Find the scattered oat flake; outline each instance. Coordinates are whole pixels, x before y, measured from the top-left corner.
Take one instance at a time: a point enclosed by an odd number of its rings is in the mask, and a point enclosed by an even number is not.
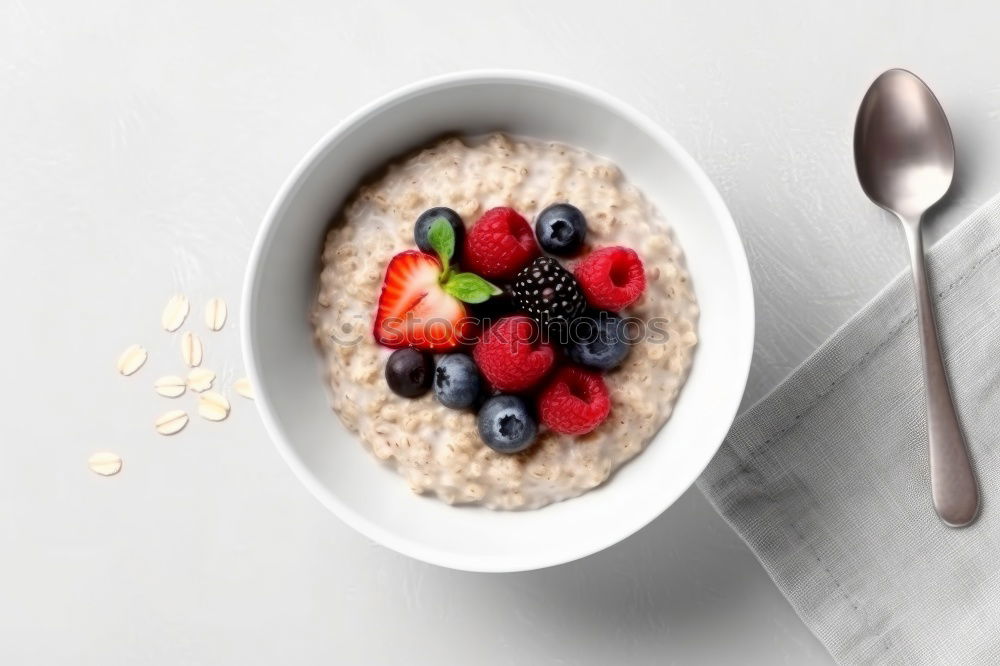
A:
[[[227,319],[227,307],[225,302],[219,298],[213,298],[206,303],[205,314],[205,322],[210,331],[218,331],[222,329]]]
[[[123,376],[128,376],[136,372],[146,362],[148,355],[146,351],[141,345],[135,344],[127,348],[121,355],[117,363],[117,369]]]
[[[189,314],[190,306],[187,298],[179,294],[175,294],[170,299],[165,307],[161,317],[161,323],[164,329],[169,332],[173,332],[180,328]]]
[[[201,365],[203,354],[203,347],[199,338],[192,331],[187,331],[183,333],[181,340],[181,350],[184,361],[189,367],[195,367]]]
[[[237,393],[245,398],[254,399],[254,395],[253,388],[248,378],[244,377],[235,381],[233,387]]]
[[[207,420],[216,421],[221,421],[228,417],[230,409],[230,403],[224,396],[217,392],[213,391],[206,391],[199,398],[198,410],[200,415]]]
[[[191,390],[199,393],[210,389],[211,388],[216,376],[214,372],[203,368],[195,368],[190,371],[187,380],[187,387]]]
[[[172,410],[165,413],[155,420],[155,427],[158,433],[162,435],[172,435],[182,430],[187,424],[189,419],[187,414],[182,410]]]
[[[184,379],[177,376],[164,376],[154,382],[154,388],[157,393],[165,397],[173,398],[178,397],[184,394],[187,387]]]
[[[104,476],[112,476],[118,473],[122,467],[122,459],[116,454],[109,452],[96,452],[89,457],[88,461],[88,465],[91,470],[97,474]]]

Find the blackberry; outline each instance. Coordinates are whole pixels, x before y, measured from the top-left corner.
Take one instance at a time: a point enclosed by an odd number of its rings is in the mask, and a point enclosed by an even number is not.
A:
[[[516,275],[513,282],[513,300],[515,305],[525,311],[545,329],[556,327],[566,330],[570,322],[583,312],[586,302],[581,288],[575,277],[560,265],[558,261],[550,257],[538,257]]]

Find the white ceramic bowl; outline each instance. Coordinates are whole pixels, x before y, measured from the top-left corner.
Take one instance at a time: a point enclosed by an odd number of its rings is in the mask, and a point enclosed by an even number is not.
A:
[[[263,422],[284,459],[310,491],[340,518],[371,539],[413,558],[456,569],[499,572],[535,569],[570,561],[604,549],[639,530],[671,505],[695,480],[720,446],[740,403],[751,359],[754,326],[752,289],[746,259],[736,228],[720,196],[694,161],[664,130],[638,112],[606,94],[562,79],[531,73],[487,71],[447,75],[408,86],[361,109],[320,140],[283,185],[266,216],[252,252],[243,295],[243,348]],[[329,221],[365,173],[443,133],[481,133],[492,130],[564,142],[612,159],[664,214],[683,248],[701,309],[698,344],[691,372],[672,415],[645,451],[614,474],[604,485],[577,498],[532,511],[511,512],[450,506],[436,499],[414,496],[403,479],[375,459],[332,413],[308,318],[315,294],[320,250]]]

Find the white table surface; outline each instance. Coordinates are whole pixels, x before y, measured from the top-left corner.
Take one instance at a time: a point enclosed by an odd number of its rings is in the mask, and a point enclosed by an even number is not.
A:
[[[513,575],[473,575],[422,565],[372,544],[334,518],[294,479],[266,438],[251,404],[235,396],[232,417],[219,425],[196,419],[176,438],[157,436],[150,421],[170,403],[150,390],[155,377],[182,369],[175,339],[158,329],[159,311],[173,290],[185,292],[196,304],[191,327],[203,332],[200,309],[210,295],[227,298],[235,314],[248,248],[271,196],[299,157],[334,123],[375,96],[427,75],[474,67],[521,67],[566,75],[613,92],[661,122],[695,155],[721,190],[743,232],[755,280],[758,314],[756,353],[745,403],[759,399],[905,265],[899,233],[862,197],[850,161],[855,105],[872,77],[889,66],[909,66],[930,81],[952,119],[960,156],[956,193],[929,230],[935,238],[1000,188],[1000,55],[995,35],[1000,6],[985,1],[944,8],[899,0],[878,3],[524,2],[316,2],[0,3],[0,244],[4,427],[0,487],[0,661],[9,664],[611,664],[826,663],[830,660],[743,545],[695,489],[640,534],[596,556],[551,570]],[[242,374],[236,323],[206,334],[206,365],[228,382]],[[127,380],[113,372],[118,352],[134,341],[148,346],[151,361]],[[87,455],[102,448],[120,452],[126,463],[121,475],[106,480],[87,471]]]

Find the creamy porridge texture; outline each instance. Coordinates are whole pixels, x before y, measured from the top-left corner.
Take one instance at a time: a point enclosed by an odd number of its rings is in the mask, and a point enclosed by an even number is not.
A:
[[[375,456],[398,470],[415,492],[432,494],[449,503],[476,503],[492,509],[529,509],[579,495],[605,481],[618,467],[639,453],[669,416],[689,369],[697,340],[696,325],[698,309],[679,246],[673,240],[665,222],[642,194],[608,161],[566,145],[493,134],[477,141],[449,138],[390,165],[378,179],[359,188],[336,219],[323,249],[319,292],[313,313],[317,341],[325,358],[334,409],[348,429],[356,431]],[[446,408],[430,393],[411,400],[392,394],[382,375],[390,351],[377,344],[371,332],[385,266],[394,254],[413,247],[413,221],[429,206],[453,207],[470,227],[487,208],[510,205],[530,221],[543,207],[556,202],[571,202],[587,216],[589,249],[619,244],[634,249],[644,262],[647,286],[643,296],[621,315],[659,323],[667,335],[636,342],[622,366],[604,376],[612,400],[611,416],[591,433],[572,437],[543,429],[533,447],[511,456],[495,452],[480,441],[475,413]],[[576,261],[564,261],[571,270]]]

